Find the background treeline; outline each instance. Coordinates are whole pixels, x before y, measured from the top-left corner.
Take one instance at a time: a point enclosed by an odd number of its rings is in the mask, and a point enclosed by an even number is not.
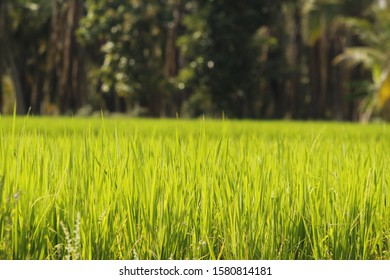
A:
[[[365,121],[376,118],[389,119],[390,105],[390,6],[387,0],[199,0],[195,1],[175,0],[33,0],[0,0],[0,109],[2,114],[11,113],[16,99],[18,114],[75,114],[88,115],[103,110],[109,113],[117,112],[138,116],[165,117],[196,117],[202,115],[217,117],[223,115],[234,118],[277,118],[359,120]]]

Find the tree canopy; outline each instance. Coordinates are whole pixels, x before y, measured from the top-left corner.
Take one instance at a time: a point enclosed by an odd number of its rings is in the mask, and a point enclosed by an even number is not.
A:
[[[376,118],[389,119],[390,82],[388,49],[390,34],[390,7],[387,0],[251,0],[245,1],[221,0],[153,0],[149,1],[131,0],[59,0],[53,1],[31,0],[2,0],[0,4],[0,112],[11,113],[15,100],[18,114],[90,114],[103,110],[108,113],[120,112],[136,116],[167,117],[197,117],[203,115],[218,117],[222,115],[233,118],[279,118],[312,119],[365,120]]]

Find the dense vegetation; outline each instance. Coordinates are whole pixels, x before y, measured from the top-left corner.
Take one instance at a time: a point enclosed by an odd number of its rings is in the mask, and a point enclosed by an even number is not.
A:
[[[390,120],[390,58],[389,54],[390,34],[390,6],[387,0],[250,0],[245,1],[223,0],[97,0],[2,0],[0,4],[0,113],[11,113],[16,98],[18,115],[30,112],[34,114],[91,114],[95,111],[119,112],[137,115],[176,117],[176,115],[194,117],[204,115],[220,117],[222,113],[231,118],[270,118],[368,120],[379,117]]]
[[[389,259],[390,218],[389,195],[389,145],[390,131],[387,125],[358,125],[343,123],[304,123],[194,120],[153,120],[54,118],[20,118],[2,117],[0,123],[0,259]]]

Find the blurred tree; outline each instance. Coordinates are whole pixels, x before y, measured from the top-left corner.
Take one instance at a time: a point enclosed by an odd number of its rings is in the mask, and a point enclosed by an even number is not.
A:
[[[6,17],[6,10],[5,1],[1,1],[0,4],[0,114],[3,113],[3,107],[4,99],[3,94],[4,96],[3,89],[3,78],[5,71],[6,67],[4,51],[4,43],[5,37],[4,39],[4,34],[6,30],[6,25],[5,21]]]
[[[2,69],[9,72],[13,80],[17,104],[17,114],[25,114],[29,108],[34,114],[47,113],[45,104],[57,103],[61,112],[74,111],[80,106],[79,101],[83,101],[82,78],[82,56],[75,45],[74,32],[82,7],[82,1],[75,0],[65,1],[51,1],[37,0],[33,1],[21,0],[14,1],[2,1],[0,6],[3,16],[1,21],[2,47]],[[48,42],[51,35],[51,43]]]
[[[113,104],[109,109],[115,111],[122,111],[139,106],[148,108],[151,116],[162,116],[166,114],[167,106],[172,103],[169,87],[169,78],[177,74],[177,50],[175,46],[180,20],[181,1],[177,0],[165,1],[139,1],[135,0],[129,1],[120,0],[116,1],[86,1],[87,14],[83,19],[78,33],[80,42],[84,44],[87,49],[96,49],[90,53],[96,56],[104,56],[98,63],[99,70],[96,75],[100,80],[100,91],[106,96],[106,100],[110,98],[107,94],[114,97]]]
[[[22,85],[20,67],[18,67],[18,63],[14,50],[18,47],[17,43],[13,41],[13,34],[17,26],[20,21],[18,21],[18,15],[15,15],[15,11],[17,11],[17,7],[25,3],[18,1],[13,2],[4,0],[0,4],[0,13],[1,17],[0,22],[0,41],[1,45],[0,49],[1,53],[0,58],[0,79],[2,79],[5,72],[9,71],[13,81],[17,106],[16,111],[17,114],[24,114],[26,111],[25,101],[25,97]],[[3,95],[1,91],[1,100],[3,99]]]
[[[302,26],[302,1],[288,1],[284,6],[283,13],[283,17],[286,23],[282,32],[282,33],[287,35],[285,49],[286,62],[289,73],[289,77],[287,77],[285,86],[286,106],[283,112],[283,117],[292,118],[302,118],[305,114],[304,110],[305,100],[305,82],[304,78],[305,70],[305,57],[304,55],[305,51]]]
[[[200,0],[198,1],[187,1],[186,6],[189,12],[184,19],[184,24],[186,28],[186,33],[179,41],[180,48],[184,54],[186,62],[186,67],[182,69],[179,75],[179,85],[193,91],[196,97],[201,91],[205,98],[205,104],[210,97],[213,106],[212,110],[219,113],[223,112],[229,116],[238,117],[252,117],[256,115],[255,100],[259,98],[259,79],[257,70],[258,66],[257,59],[260,55],[261,45],[254,39],[256,33],[262,25],[270,24],[275,11],[280,5],[282,1],[247,1],[243,2],[218,0],[212,1]]]
[[[86,72],[84,64],[84,54],[83,50],[77,42],[75,33],[78,27],[79,22],[84,13],[83,1],[79,0],[73,0],[65,1],[61,0],[51,1],[50,12],[50,20],[48,23],[48,31],[46,34],[47,46],[45,55],[45,77],[43,86],[45,95],[41,95],[39,99],[43,105],[41,109],[43,113],[51,113],[53,104],[57,104],[60,113],[75,113],[79,108],[87,103],[86,89]]]
[[[83,58],[84,54],[76,41],[75,32],[78,27],[78,23],[82,15],[82,1],[76,0],[69,0],[66,4],[62,12],[65,14],[65,20],[60,25],[65,26],[62,29],[64,38],[62,44],[63,44],[62,51],[62,63],[59,78],[59,96],[58,100],[61,113],[65,113],[69,109],[73,112],[85,102],[85,92],[83,82],[85,80],[83,66],[84,63]],[[57,45],[60,40],[57,39]]]
[[[251,0],[239,2],[231,0],[153,0],[149,1],[131,0],[57,0],[53,1],[35,0],[2,0],[0,4],[0,109],[3,105],[2,76],[12,77],[18,113],[23,115],[30,107],[33,114],[52,113],[58,107],[60,113],[74,113],[85,104],[93,103],[95,109],[103,108],[112,111],[131,111],[134,115],[146,114],[150,116],[201,115],[219,116],[223,111],[227,116],[242,118],[286,118],[357,119],[359,105],[374,104],[362,108],[386,108],[390,85],[387,67],[388,14],[385,0]],[[373,78],[377,94],[369,95],[367,85]],[[366,65],[373,75],[367,75]],[[376,7],[373,11],[367,7]]]
[[[390,20],[390,6],[388,6],[386,1],[375,1],[364,16],[344,18],[344,22],[349,29],[361,39],[364,44],[363,46],[352,46],[347,49],[335,59],[335,63],[343,63],[350,67],[354,67],[360,64],[369,69],[371,73],[373,85],[371,94],[367,96],[363,105],[363,120],[366,121],[370,119],[373,114],[380,115],[382,112],[386,118],[389,119],[390,103]]]
[[[361,96],[346,92],[349,90],[345,88],[345,83],[354,79],[362,79],[366,74],[355,68],[353,73],[347,72],[341,67],[332,63],[335,57],[344,51],[347,46],[358,43],[354,37],[345,29],[345,25],[342,18],[353,15],[361,15],[374,0],[360,0],[356,1],[348,0],[304,0],[302,4],[303,12],[303,32],[305,40],[309,46],[308,67],[309,70],[311,117],[318,118],[356,119],[358,116],[356,109]],[[343,108],[346,101],[351,103],[350,110]],[[354,98],[356,95],[359,99]]]

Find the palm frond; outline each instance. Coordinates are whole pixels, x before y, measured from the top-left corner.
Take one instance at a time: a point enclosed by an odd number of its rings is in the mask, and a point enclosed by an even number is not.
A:
[[[371,68],[376,65],[380,65],[384,61],[386,60],[386,54],[381,51],[380,50],[368,47],[351,47],[346,49],[343,54],[337,55],[333,62],[335,64],[345,63],[346,67],[353,67],[359,64],[363,64],[367,68]]]

